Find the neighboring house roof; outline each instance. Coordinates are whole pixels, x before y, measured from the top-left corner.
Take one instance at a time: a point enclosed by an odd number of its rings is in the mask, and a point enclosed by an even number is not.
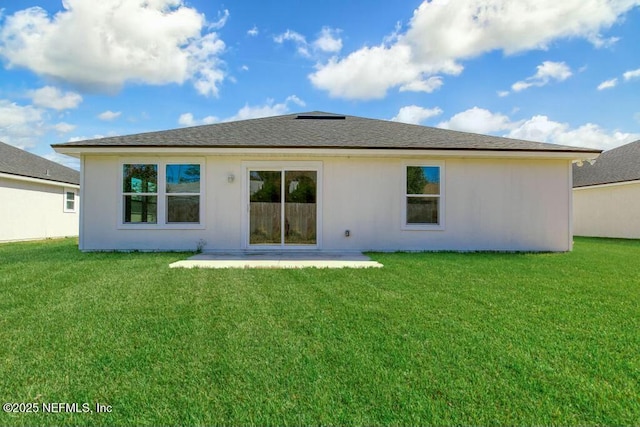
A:
[[[75,170],[10,145],[0,142],[0,173],[8,174],[45,180],[79,185],[80,179],[80,173]]]
[[[629,181],[640,180],[640,140],[603,152],[596,160],[594,164],[584,163],[580,166],[574,164],[573,171],[573,187],[580,187]]]
[[[395,122],[319,112],[311,112],[223,123],[132,135],[112,137],[53,145],[54,148],[63,147],[203,147],[228,148],[335,148],[464,150],[573,152],[582,153],[599,153],[600,150],[557,145],[469,133]]]

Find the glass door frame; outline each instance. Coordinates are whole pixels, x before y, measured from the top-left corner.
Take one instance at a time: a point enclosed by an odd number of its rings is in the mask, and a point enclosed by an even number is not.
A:
[[[278,251],[285,250],[317,250],[322,248],[322,185],[323,181],[322,176],[322,162],[318,161],[243,161],[242,167],[242,248],[250,250],[274,250]],[[303,245],[286,244],[282,238],[280,244],[250,244],[250,237],[250,175],[251,171],[273,171],[277,172],[296,171],[316,171],[316,243]],[[281,207],[284,211],[284,202]]]

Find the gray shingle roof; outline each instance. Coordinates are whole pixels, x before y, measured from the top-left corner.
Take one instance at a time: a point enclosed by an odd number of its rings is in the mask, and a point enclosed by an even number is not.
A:
[[[579,167],[574,164],[573,173],[573,188],[586,186],[622,182],[636,180],[640,180],[640,140],[633,142],[604,152],[598,157],[593,165],[586,163]]]
[[[58,182],[74,184],[78,185],[80,181],[80,173],[75,170],[7,144],[0,142],[0,173],[3,173]]]
[[[352,148],[397,149],[479,150],[510,151],[544,151],[597,153],[601,150],[556,145],[476,134],[353,116],[344,116],[320,112],[303,113],[223,123],[132,135],[112,137],[53,145],[53,147],[220,147],[247,148]]]

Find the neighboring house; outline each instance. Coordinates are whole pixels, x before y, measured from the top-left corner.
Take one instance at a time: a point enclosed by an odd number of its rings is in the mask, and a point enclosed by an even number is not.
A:
[[[79,228],[79,189],[80,173],[74,170],[7,144],[0,142],[0,224],[0,242],[71,236],[77,236]]]
[[[640,140],[602,153],[593,164],[585,163],[580,166],[574,165],[573,175],[574,219],[574,234],[584,236],[612,237],[640,239]]]
[[[572,245],[571,214],[571,161],[594,159],[601,151],[495,137],[351,116],[312,112],[53,145],[57,152],[79,157],[82,167],[80,245],[81,250],[192,250],[199,246],[207,250],[381,250],[438,250],[569,251]]]

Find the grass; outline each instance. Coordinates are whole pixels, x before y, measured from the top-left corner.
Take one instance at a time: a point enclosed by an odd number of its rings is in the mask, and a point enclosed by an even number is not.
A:
[[[576,238],[575,251],[567,254],[432,253],[414,254],[371,254],[386,267],[367,270],[200,270],[168,269],[168,263],[184,258],[186,254],[113,253],[79,253],[74,239],[0,245],[0,402],[82,403],[111,405],[110,413],[0,413],[0,425],[384,425],[468,424],[587,425],[639,425],[640,417],[640,241]]]

